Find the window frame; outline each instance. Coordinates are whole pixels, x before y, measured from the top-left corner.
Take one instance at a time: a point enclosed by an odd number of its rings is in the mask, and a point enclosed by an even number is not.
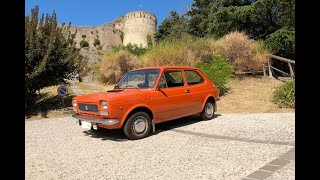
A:
[[[187,83],[185,81],[184,72],[183,74],[183,69],[164,69],[161,75],[160,77],[159,75],[159,80],[157,86],[159,86],[160,81],[163,75],[166,81],[167,87],[160,88],[163,89],[168,89],[177,88],[186,87]],[[180,72],[182,77],[182,80],[181,78],[183,85],[181,86],[177,86],[169,87],[168,85],[167,78],[165,74],[167,72]],[[168,74],[169,76],[171,75],[169,74]]]
[[[205,78],[202,77],[200,73],[196,70],[190,69],[186,69],[183,71],[185,78],[185,80],[188,86],[191,86],[200,85],[204,83],[205,83]],[[202,80],[203,81],[195,84],[189,84],[187,77],[186,71],[190,71],[194,72],[199,75]]]

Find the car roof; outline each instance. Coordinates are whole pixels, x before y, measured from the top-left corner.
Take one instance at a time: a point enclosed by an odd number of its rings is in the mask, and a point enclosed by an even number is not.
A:
[[[151,67],[139,68],[132,71],[138,70],[151,69],[158,69],[162,70],[167,69],[184,69],[191,70],[195,70],[199,69],[194,67],[188,66],[153,66],[155,67]]]

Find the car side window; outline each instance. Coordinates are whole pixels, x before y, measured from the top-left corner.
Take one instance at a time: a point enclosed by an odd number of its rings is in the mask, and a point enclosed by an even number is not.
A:
[[[182,73],[180,70],[172,70],[170,71],[166,71],[165,70],[164,75],[166,82],[168,88],[175,87],[184,86],[184,83]]]
[[[204,79],[195,71],[191,70],[188,70],[184,71],[187,81],[188,85],[192,85],[199,84],[204,82]]]

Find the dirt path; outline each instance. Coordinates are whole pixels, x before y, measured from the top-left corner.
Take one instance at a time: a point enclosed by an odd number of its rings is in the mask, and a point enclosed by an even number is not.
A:
[[[245,77],[247,78],[237,79],[233,80],[228,83],[230,90],[226,95],[220,97],[221,101],[218,101],[218,113],[224,114],[235,113],[255,113],[276,112],[293,112],[295,109],[290,109],[280,108],[272,102],[273,92],[276,88],[283,83],[282,81],[267,77],[255,78],[249,77]]]

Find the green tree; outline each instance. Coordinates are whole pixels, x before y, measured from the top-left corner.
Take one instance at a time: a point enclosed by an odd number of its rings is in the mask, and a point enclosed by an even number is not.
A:
[[[187,19],[183,16],[179,16],[177,12],[173,11],[171,11],[169,17],[165,19],[159,27],[158,30],[155,35],[156,41],[158,42],[165,39],[178,39],[182,37],[183,35],[188,34],[188,30]]]
[[[266,40],[272,33],[278,32],[272,36],[279,35],[279,30],[283,28],[289,28],[291,32],[291,36],[295,28],[295,0],[194,0],[189,11],[186,14],[188,18],[189,33],[198,37],[211,36],[218,38],[223,36],[233,31],[244,31],[251,38],[262,40]],[[283,53],[279,51],[278,55],[286,57],[293,57],[294,55],[287,56],[288,53]],[[271,49],[276,49],[276,47],[271,47]],[[288,51],[293,50],[290,47]],[[284,31],[281,33],[283,36]]]
[[[295,31],[292,29],[284,27],[278,30],[273,33],[268,35],[266,41],[265,41],[267,46],[269,47],[274,54],[282,56],[293,59],[295,59]]]
[[[39,12],[39,7],[37,6],[31,10],[31,14],[25,17],[25,107],[27,112],[32,106],[36,99],[36,91],[48,86],[60,84],[65,82],[65,79],[71,79],[78,72],[77,65],[83,61],[83,57],[79,53],[79,49],[76,48],[73,39],[75,36],[70,33],[69,28],[71,26],[57,25],[56,15],[55,11],[51,16],[46,13],[46,17],[43,13],[40,21],[38,16]]]

